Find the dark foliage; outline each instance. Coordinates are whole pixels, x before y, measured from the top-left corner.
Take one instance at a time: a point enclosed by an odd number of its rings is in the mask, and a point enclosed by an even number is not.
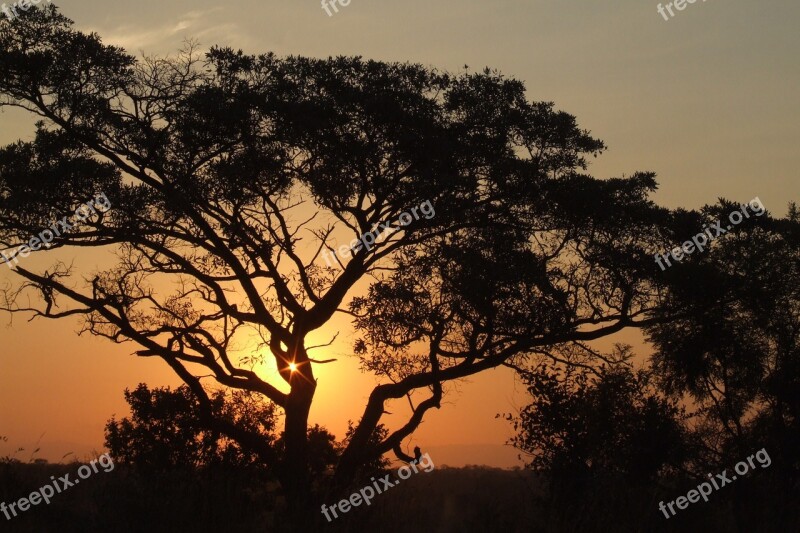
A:
[[[143,383],[132,391],[125,389],[125,399],[131,410],[131,415],[118,420],[112,417],[105,426],[105,444],[115,462],[158,470],[217,466],[240,467],[249,466],[268,467],[258,455],[242,448],[239,444],[207,426],[199,414],[200,410],[196,399],[186,385],[173,390],[168,387],[150,389]],[[262,402],[251,393],[236,391],[226,394],[223,390],[211,394],[213,415],[244,429],[259,433],[266,443],[274,443],[277,414],[274,404]]]

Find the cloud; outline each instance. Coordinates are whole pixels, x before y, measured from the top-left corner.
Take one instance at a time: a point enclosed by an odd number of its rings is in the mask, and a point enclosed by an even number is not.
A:
[[[177,22],[168,22],[160,26],[148,29],[143,29],[143,24],[128,24],[111,28],[94,28],[89,30],[99,33],[104,43],[119,46],[130,52],[143,51],[149,54],[154,53],[158,54],[171,52],[175,50],[175,46],[185,39],[191,37],[203,40],[205,45],[215,44],[219,41],[224,40],[238,31],[237,25],[233,23],[220,23],[211,16],[215,12],[222,11],[223,7],[216,7],[211,9],[199,11],[191,11],[177,17]]]

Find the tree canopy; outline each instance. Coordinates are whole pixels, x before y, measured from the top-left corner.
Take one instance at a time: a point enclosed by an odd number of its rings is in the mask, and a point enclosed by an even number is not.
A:
[[[199,377],[208,374],[221,386],[262,395],[285,412],[285,448],[281,478],[291,501],[301,502],[308,492],[308,415],[317,385],[308,337],[339,313],[351,314],[358,338],[352,350],[381,381],[371,393],[336,468],[335,487],[351,483],[359,467],[391,451],[409,461],[401,446],[431,408],[440,408],[445,383],[503,365],[514,367],[534,354],[577,363],[592,355],[585,344],[629,327],[649,325],[661,291],[653,256],[669,240],[672,215],[648,199],[657,186],[652,172],[598,180],[587,173],[588,160],[606,146],[551,103],[530,101],[523,83],[494,71],[449,73],[415,64],[373,61],[351,56],[321,59],[248,54],[214,47],[202,58],[191,44],[175,58],[136,58],[117,47],[104,45],[98,35],[79,31],[52,6],[0,24],[0,105],[20,107],[39,117],[34,139],[0,148],[0,244],[11,250],[100,190],[106,194],[114,209],[87,219],[52,242],[50,250],[103,249],[117,254],[111,268],[82,269],[59,261],[39,272],[20,262],[15,271],[20,283],[5,292],[4,310],[46,318],[82,317],[85,331],[118,343],[134,343],[138,356],[162,358],[191,389],[207,422],[216,430],[257,450],[260,434],[215,416],[212,399]],[[265,379],[252,369],[253,356],[240,354],[238,340],[256,334],[278,367],[282,384]],[[390,234],[372,246],[354,244],[351,260],[332,266],[320,262],[320,253],[381,228]],[[390,401],[409,399],[408,420],[376,442],[374,436]],[[436,216],[403,220],[403,213],[428,201]]]

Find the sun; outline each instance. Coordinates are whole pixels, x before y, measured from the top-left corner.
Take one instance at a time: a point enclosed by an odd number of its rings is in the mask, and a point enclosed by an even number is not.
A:
[[[295,372],[297,369],[297,365],[294,363],[290,363],[289,366],[290,371]]]

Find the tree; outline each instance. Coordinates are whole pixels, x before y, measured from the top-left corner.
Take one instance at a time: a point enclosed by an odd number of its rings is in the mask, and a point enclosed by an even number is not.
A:
[[[312,478],[318,479],[322,477],[335,467],[339,454],[339,449],[334,435],[327,431],[325,428],[316,424],[308,429],[309,462]]]
[[[664,302],[657,313],[673,318],[648,327],[647,332],[656,349],[654,363],[667,391],[677,397],[687,396],[696,407],[697,425],[704,451],[697,461],[698,474],[734,462],[766,445],[773,457],[783,465],[780,471],[795,479],[800,470],[800,322],[800,226],[795,207],[791,205],[786,219],[776,219],[766,214],[745,220],[715,241],[709,250],[673,267],[665,280]],[[724,220],[741,206],[722,199],[717,205],[707,206],[698,213],[686,213],[678,217],[676,225],[685,237],[689,228]]]
[[[353,423],[349,422],[345,437],[340,441],[324,427],[317,424],[308,428],[309,467],[312,480],[318,481],[318,486],[324,491],[330,480],[331,475],[334,471],[342,452],[346,447],[354,431]],[[391,462],[386,458],[380,457],[361,465],[357,477],[358,483],[372,476],[385,473]],[[383,424],[379,424],[370,440],[371,444],[377,446],[387,437],[388,431]],[[279,457],[285,453],[284,435],[277,440],[276,445]]]
[[[542,359],[530,363],[530,368],[519,368],[519,374],[531,397],[531,403],[520,410],[518,416],[507,415],[517,434],[509,441],[529,459],[527,466],[543,481],[540,501],[542,518],[551,530],[634,530],[651,529],[664,518],[653,516],[653,503],[662,486],[672,486],[683,471],[695,448],[683,408],[659,389],[657,376],[649,369],[634,370],[630,346],[617,345],[611,353],[592,356],[585,350],[570,350],[562,354],[565,362],[554,362]]]
[[[637,483],[650,482],[665,471],[679,471],[687,456],[688,435],[683,425],[684,413],[675,400],[670,400],[655,386],[653,373],[645,370],[634,371],[630,365],[630,347],[618,346],[611,365],[604,365],[597,369],[543,363],[530,371],[521,371],[520,375],[532,398],[532,403],[523,409],[513,423],[517,434],[510,442],[530,458],[529,467],[545,472],[552,482],[618,475]]]
[[[371,460],[365,462],[361,465],[357,475],[357,481],[359,484],[364,483],[368,483],[368,479],[373,476],[379,477],[386,473],[391,464],[390,460],[383,456],[374,456]],[[369,439],[368,444],[371,447],[379,447],[386,439],[391,432],[383,424],[378,424]],[[340,446],[341,451],[346,450],[355,433],[357,427],[349,420],[347,432]]]
[[[252,466],[262,468],[269,466],[263,463],[260,455],[251,451],[242,449],[238,443],[205,426],[199,412],[197,400],[186,385],[173,390],[167,387],[150,390],[145,384],[140,384],[134,391],[125,390],[125,399],[131,409],[131,416],[117,420],[113,417],[107,422],[105,430],[105,444],[115,462],[156,469],[193,468],[222,465],[233,467]],[[277,420],[275,405],[268,403],[262,403],[250,392],[235,390],[226,396],[225,391],[217,391],[210,395],[213,417],[222,419],[243,430],[260,434],[266,446],[274,446],[274,432]]]
[[[20,107],[41,118],[33,142],[17,142],[0,150],[0,242],[12,249],[99,190],[106,193],[114,209],[88,218],[52,240],[50,249],[101,248],[117,252],[118,264],[78,281],[79,270],[60,262],[40,273],[20,263],[15,270],[21,282],[6,292],[5,310],[53,319],[80,316],[91,334],[138,345],[138,356],[162,358],[188,386],[199,402],[204,423],[250,449],[269,454],[259,435],[213,416],[212,401],[198,376],[208,372],[219,385],[263,395],[285,411],[285,450],[280,477],[296,517],[301,517],[309,495],[308,417],[317,384],[308,336],[340,312],[351,313],[360,338],[354,348],[365,369],[384,379],[372,392],[337,465],[333,491],[351,484],[360,467],[392,451],[407,461],[401,446],[431,408],[440,408],[445,383],[519,361],[557,345],[586,342],[647,322],[656,296],[650,278],[657,272],[652,260],[667,212],[647,199],[656,186],[652,172],[600,181],[584,173],[587,157],[602,152],[605,146],[550,103],[527,101],[524,84],[490,70],[454,75],[412,64],[387,63],[342,57],[320,60],[298,57],[254,56],[214,47],[202,61],[190,45],[176,58],[139,60],[76,29],[50,6],[0,24],[0,90],[3,105]],[[236,340],[259,334],[284,383],[267,382],[244,363]],[[409,401],[409,419],[376,444],[373,439],[388,404],[395,400]],[[338,265],[318,261],[335,242],[347,243],[337,257]],[[366,295],[357,284],[373,280]]]
[[[276,435],[277,414],[275,404],[260,402],[255,394],[245,391],[235,390],[227,394],[220,389],[210,394],[213,416],[228,421],[235,426],[260,434],[263,441],[273,448],[273,460],[267,465],[261,455],[244,449],[235,441],[205,426],[196,397],[185,384],[173,390],[168,387],[149,389],[146,384],[140,384],[132,391],[126,389],[124,394],[132,415],[118,420],[112,416],[105,428],[105,444],[115,462],[157,470],[167,470],[176,468],[193,469],[220,466],[231,468],[253,467],[270,472],[285,453],[284,437]],[[351,422],[342,443],[325,428],[317,424],[308,428],[309,464],[311,479],[320,482],[329,476],[354,429]],[[389,465],[389,461],[383,458],[363,466],[362,478],[382,473]],[[380,424],[372,440],[377,445],[388,435],[388,430]]]

